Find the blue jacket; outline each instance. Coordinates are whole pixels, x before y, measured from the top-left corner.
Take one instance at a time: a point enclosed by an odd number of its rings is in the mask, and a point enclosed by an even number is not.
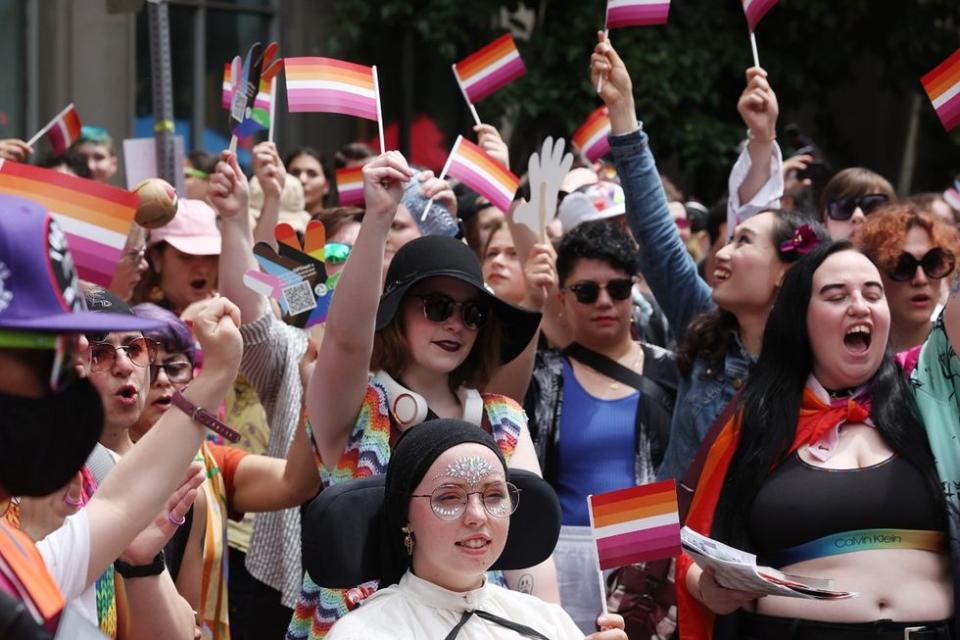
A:
[[[667,318],[678,344],[682,343],[688,326],[696,316],[715,308],[710,288],[698,274],[696,265],[681,240],[667,206],[667,202],[646,133],[641,128],[632,133],[610,137],[611,150],[625,194],[627,219],[631,230],[640,246],[640,269]],[[697,358],[690,375],[680,379],[677,394],[677,402],[672,418],[670,439],[657,478],[681,480],[712,423],[744,382],[752,361],[736,336],[732,336],[722,367],[714,366],[702,358]]]

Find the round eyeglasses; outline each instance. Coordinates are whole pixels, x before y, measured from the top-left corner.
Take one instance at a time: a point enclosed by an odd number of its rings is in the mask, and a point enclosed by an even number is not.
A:
[[[510,482],[489,485],[481,491],[467,491],[463,486],[449,485],[442,485],[438,487],[430,494],[411,495],[412,498],[429,498],[431,508],[435,515],[442,520],[454,520],[462,516],[471,495],[478,495],[487,513],[492,517],[501,518],[508,517],[515,512],[518,506],[520,490]]]

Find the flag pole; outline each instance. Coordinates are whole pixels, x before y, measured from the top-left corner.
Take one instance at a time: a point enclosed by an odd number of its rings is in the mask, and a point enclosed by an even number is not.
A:
[[[758,54],[758,50],[754,31],[752,29],[750,32],[750,42],[752,51],[754,66],[756,67],[760,67],[760,64]]]
[[[381,154],[386,152],[384,133],[382,114],[380,97],[378,73],[376,65],[372,65],[372,70],[375,92],[376,100],[377,116]]]
[[[596,90],[598,94],[601,92],[603,85],[603,76],[602,73],[599,77]],[[605,20],[605,24],[603,33],[605,42],[609,40],[609,31],[606,22],[606,17]]]
[[[606,586],[602,570],[600,564],[599,551],[596,542],[595,527],[592,503],[592,494],[587,496],[588,506],[588,513],[590,521],[591,534],[594,540],[593,549],[595,553],[597,573],[599,584],[602,613],[605,617],[609,612],[606,597]]]
[[[268,134],[268,142],[274,142],[275,120],[275,108],[276,100],[277,76],[274,76],[271,80],[271,88],[270,111],[269,115],[270,117],[270,122]]]
[[[459,135],[454,145],[451,150],[439,176],[439,180],[443,180],[445,177],[462,138],[462,135]],[[420,219],[421,222],[425,221],[434,201],[432,196],[425,207]]]
[[[52,119],[38,132],[25,144],[31,147],[51,129],[70,109],[74,107],[74,103],[71,103]]]
[[[478,114],[474,106],[467,95],[456,68],[456,64],[452,64],[451,67],[457,81],[458,86],[460,89],[465,101],[467,104],[476,125],[479,126],[482,124]]]

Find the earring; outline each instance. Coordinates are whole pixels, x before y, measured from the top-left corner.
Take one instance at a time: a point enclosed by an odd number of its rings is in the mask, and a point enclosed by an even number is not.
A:
[[[401,528],[401,530],[405,535],[403,541],[404,546],[408,556],[412,556],[414,545],[415,543],[412,531],[406,526]]]

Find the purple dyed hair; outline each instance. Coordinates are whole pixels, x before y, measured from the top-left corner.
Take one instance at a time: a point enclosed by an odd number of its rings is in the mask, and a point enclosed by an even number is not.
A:
[[[142,332],[145,337],[160,342],[164,349],[169,352],[184,352],[191,364],[195,366],[195,346],[194,339],[190,330],[182,320],[170,311],[152,303],[141,303],[132,307],[134,315],[163,323],[164,327]]]

